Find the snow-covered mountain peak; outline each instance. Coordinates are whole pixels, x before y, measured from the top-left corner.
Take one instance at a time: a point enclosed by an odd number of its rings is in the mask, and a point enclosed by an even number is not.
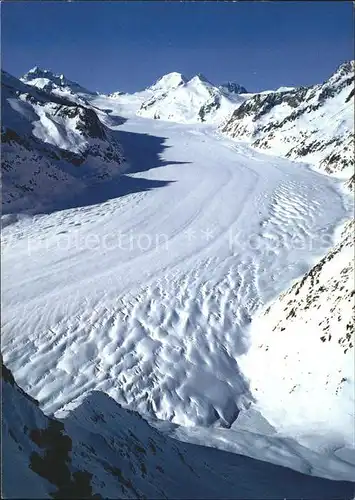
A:
[[[167,91],[178,87],[183,84],[187,82],[186,77],[180,73],[176,72],[172,72],[163,76],[156,81],[149,89],[153,91]]]
[[[21,81],[27,84],[38,88],[50,93],[63,96],[68,94],[72,95],[76,94],[80,95],[84,94],[93,95],[98,94],[83,87],[76,82],[69,80],[62,74],[58,75],[49,70],[39,68],[37,65],[20,78]]]
[[[342,86],[347,85],[354,80],[355,72],[355,64],[354,60],[350,60],[341,64],[332,75],[323,85],[326,84],[329,86]]]
[[[109,94],[108,95],[109,98],[113,98],[115,99],[121,97],[123,95],[125,95],[125,93],[120,91],[117,91],[113,92]]]
[[[148,89],[151,93],[142,103],[137,113],[139,115],[156,119],[169,120],[184,123],[211,122],[216,122],[220,123],[232,112],[236,105],[241,103],[245,98],[238,95],[229,93],[211,83],[203,74],[199,73],[188,80],[179,73],[170,73],[161,79],[154,85]]]
[[[32,68],[21,78],[21,80],[26,81],[30,81],[36,78],[56,79],[60,76],[54,74],[54,73],[49,70],[43,69],[38,66],[36,66]],[[61,74],[62,78],[65,76]]]
[[[282,87],[278,87],[275,91],[276,92],[290,92],[296,89],[294,88],[296,87],[286,86],[280,86]]]
[[[82,497],[109,498],[174,498],[179,487],[185,498],[312,498],[352,498],[352,494],[331,483],[310,483],[310,490],[300,489],[301,477],[289,471],[274,471],[266,464],[256,465],[241,454],[275,462],[308,474],[353,480],[355,460],[351,440],[353,342],[351,324],[353,249],[346,238],[289,291],[266,313],[265,328],[256,328],[255,317],[258,310],[311,266],[311,261],[329,246],[334,227],[348,213],[335,181],[288,160],[262,154],[217,132],[214,126],[235,110],[228,132],[261,141],[252,143],[295,158],[316,153],[336,168],[353,152],[350,121],[353,111],[350,85],[322,85],[246,96],[228,93],[196,76],[181,84],[175,77],[163,79],[179,85],[118,96],[76,94],[62,86],[63,75],[47,80],[55,90],[49,92],[6,75],[2,94],[3,138],[3,276],[3,353],[21,386],[39,401],[44,411],[62,419],[72,446],[58,491],[39,479],[38,490],[26,483],[35,498],[44,498],[40,488],[57,497],[72,491],[78,469],[91,481]],[[26,475],[53,469],[53,451],[62,457],[63,429],[50,420],[11,383],[6,380],[5,435],[8,458],[6,497],[21,498]],[[144,415],[171,436],[208,445],[200,451],[171,441],[110,399]],[[141,116],[190,124],[163,123],[134,116],[142,102]],[[30,82],[42,79],[43,71],[36,69]],[[214,450],[212,446],[232,452],[228,456]],[[55,430],[56,443],[45,443]],[[142,244],[144,235],[154,246]],[[120,142],[127,158],[126,168]]]
[[[351,61],[346,61],[339,66],[334,73],[333,76],[337,75],[339,76],[348,75],[355,72],[355,60],[349,60]]]

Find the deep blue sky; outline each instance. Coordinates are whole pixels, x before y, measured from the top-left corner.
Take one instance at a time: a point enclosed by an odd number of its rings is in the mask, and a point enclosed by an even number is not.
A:
[[[241,84],[251,91],[275,88],[282,85],[293,86],[317,83],[327,78],[341,62],[353,58],[353,8],[351,2],[205,2],[23,2],[2,2],[2,68],[18,77],[35,65],[61,73],[91,89],[106,92],[117,90],[132,91],[146,87],[162,75],[172,71],[179,71],[190,77],[199,72],[217,84],[230,79]]]

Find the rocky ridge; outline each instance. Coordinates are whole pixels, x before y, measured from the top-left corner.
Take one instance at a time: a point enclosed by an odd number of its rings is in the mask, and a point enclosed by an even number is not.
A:
[[[347,180],[353,175],[354,161],[354,60],[341,65],[330,78],[323,83],[313,86],[256,94],[243,102],[233,113],[228,121],[221,127],[222,132],[236,139],[249,142],[254,147],[269,151],[270,153],[309,163],[324,172],[337,175]]]

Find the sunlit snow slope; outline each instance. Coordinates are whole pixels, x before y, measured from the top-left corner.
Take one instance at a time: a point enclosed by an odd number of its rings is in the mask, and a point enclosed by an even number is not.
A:
[[[355,436],[354,417],[355,400],[354,387],[354,321],[355,317],[354,284],[354,219],[345,225],[335,246],[300,279],[274,301],[256,318],[250,331],[251,347],[240,362],[243,372],[248,378],[257,400],[255,406],[274,426],[285,434],[293,436],[304,445],[333,452],[355,464],[355,454],[344,451],[343,446],[353,448]]]
[[[154,86],[150,87],[153,95],[143,102],[137,113],[138,115],[150,118],[166,120],[181,123],[196,123],[200,122],[215,123],[220,123],[231,114],[235,107],[243,102],[245,98],[232,91],[233,89],[242,91],[244,88],[239,89],[235,86],[216,87],[211,83],[202,75],[197,75],[188,80],[178,73],[172,73],[159,80]]]

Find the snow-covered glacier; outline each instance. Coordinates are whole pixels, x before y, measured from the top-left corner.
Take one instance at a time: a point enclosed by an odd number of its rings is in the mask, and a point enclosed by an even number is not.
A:
[[[190,79],[174,72],[147,89],[132,95],[117,92],[109,96],[89,91],[65,78],[36,68],[20,81],[6,74],[3,78],[3,116],[4,150],[2,242],[2,353],[19,386],[38,402],[46,414],[68,419],[83,405],[92,391],[102,391],[125,409],[137,411],[165,436],[287,466],[303,473],[339,480],[353,480],[355,458],[352,435],[350,358],[354,347],[345,334],[353,319],[348,304],[351,292],[350,225],[342,236],[335,231],[350,217],[352,200],[343,188],[344,176],[329,176],[276,150],[263,151],[230,130],[238,128],[238,110],[250,110],[256,98],[224,87],[213,86],[212,93],[228,105],[208,108],[208,120],[195,119],[206,102],[203,92],[212,85],[200,75]],[[329,364],[334,356],[334,368],[327,370],[317,359],[320,351]],[[271,103],[294,90],[282,90],[264,105]],[[336,257],[318,267],[334,246]],[[345,138],[352,132],[344,107],[346,122]],[[150,109],[166,113],[158,117],[142,111]],[[329,390],[310,390],[321,386],[329,378]],[[311,294],[310,306],[298,300]],[[325,95],[334,110],[334,94]],[[308,414],[305,402],[310,393],[312,397]],[[335,289],[340,298],[335,304],[331,296]],[[303,370],[314,360],[318,368]],[[296,294],[296,280],[301,280],[302,286]],[[339,341],[344,335],[348,351]],[[309,332],[310,352],[304,332]],[[308,276],[317,276],[317,287]]]

